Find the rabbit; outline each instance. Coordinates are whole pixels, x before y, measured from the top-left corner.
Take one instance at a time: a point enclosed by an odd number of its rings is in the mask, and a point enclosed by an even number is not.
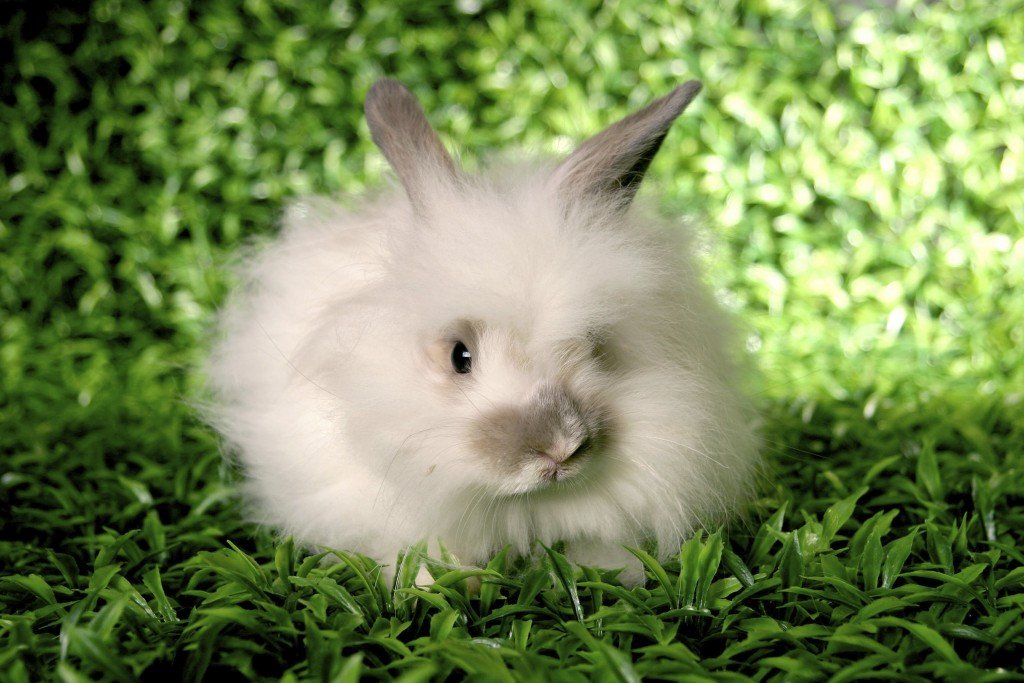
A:
[[[374,83],[365,100],[367,127],[401,185],[346,208],[325,199],[301,200],[286,210],[280,235],[245,261],[239,286],[218,316],[218,337],[206,369],[211,392],[206,416],[236,453],[253,519],[313,549],[340,549],[370,556],[392,574],[396,555],[423,542],[442,544],[466,566],[480,566],[504,546],[527,558],[542,545],[563,542],[567,557],[577,564],[621,570],[624,584],[643,581],[641,566],[627,548],[648,547],[664,558],[702,526],[725,520],[749,498],[759,462],[759,442],[752,403],[739,388],[743,374],[732,344],[732,325],[701,277],[691,224],[662,221],[634,195],[671,125],[702,88],[692,80],[584,142],[563,160],[498,164],[472,176],[461,170],[430,125],[415,96],[397,80],[386,78]]]

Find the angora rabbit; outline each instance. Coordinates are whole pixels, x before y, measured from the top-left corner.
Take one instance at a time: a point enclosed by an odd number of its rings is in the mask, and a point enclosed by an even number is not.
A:
[[[229,303],[221,318],[221,338],[208,368],[213,395],[208,416],[238,454],[255,518],[307,545],[361,552],[387,565],[409,545],[440,540],[463,564],[480,564],[505,545],[522,554],[561,540],[569,557],[580,564],[627,569],[626,582],[639,580],[638,564],[623,547],[655,544],[664,557],[697,528],[734,511],[748,491],[758,460],[753,416],[735,384],[727,321],[700,277],[686,225],[665,226],[632,200],[650,163],[676,118],[701,89],[693,80],[588,140],[561,162],[496,168],[468,176],[452,161],[410,90],[386,78],[370,89],[365,105],[369,130],[403,186],[351,211],[325,201],[297,203],[287,214],[282,235],[247,263],[246,285]]]

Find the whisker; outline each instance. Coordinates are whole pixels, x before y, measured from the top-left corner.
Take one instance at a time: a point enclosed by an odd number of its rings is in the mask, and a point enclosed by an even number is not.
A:
[[[766,443],[775,444],[778,448],[770,449],[784,455],[786,450],[794,451],[803,454],[817,458],[823,459],[827,457],[827,455],[822,453],[817,453],[788,445],[782,442],[761,437],[761,440]]]
[[[473,408],[482,418],[485,417],[483,413],[479,408],[473,401],[466,392],[453,377],[449,377],[449,379],[452,383],[460,392],[465,397],[467,401]],[[491,403],[491,408],[494,409],[493,403]],[[487,403],[490,403],[489,399]]]
[[[485,500],[486,493],[483,487],[478,487],[471,497],[470,502],[460,516],[456,529],[455,538],[462,537],[465,526],[469,519],[470,514],[475,510],[477,506]]]
[[[717,464],[724,469],[731,469],[730,467],[712,457],[707,453],[688,445],[665,438],[647,435],[639,435],[643,438],[651,439],[666,442],[689,450],[700,455]]]
[[[315,387],[335,398],[341,400],[341,397],[315,381],[304,373],[286,356],[272,337],[260,321],[255,321],[268,340],[284,361],[299,375]]]
[[[371,510],[375,509],[376,505],[386,483],[390,472],[393,465],[411,438],[420,434],[428,433],[440,429],[445,428],[447,425],[443,423],[439,425],[414,432],[405,437],[401,443],[395,450],[395,452],[389,461],[381,480],[380,485],[371,506]]]
[[[813,369],[799,376],[780,382],[772,383],[772,385],[752,394],[756,396],[760,396],[765,394],[774,388],[785,387],[792,385],[814,375],[822,372],[822,369]]]

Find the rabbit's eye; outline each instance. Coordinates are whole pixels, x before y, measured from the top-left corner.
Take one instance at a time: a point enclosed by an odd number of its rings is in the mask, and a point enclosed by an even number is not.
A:
[[[452,366],[456,373],[463,374],[471,373],[472,363],[472,354],[463,342],[457,341],[454,345],[451,356]]]

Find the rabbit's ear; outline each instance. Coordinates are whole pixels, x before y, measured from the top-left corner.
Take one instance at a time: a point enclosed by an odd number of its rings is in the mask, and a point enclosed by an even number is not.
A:
[[[415,96],[400,81],[384,77],[373,85],[366,96],[365,111],[372,139],[381,150],[398,176],[413,205],[418,211],[423,209],[426,198],[429,194],[429,185],[438,180],[454,180],[460,175],[453,160],[430,125]]]
[[[668,95],[653,102],[639,111],[621,120],[585,141],[554,170],[554,179],[563,195],[571,199],[586,199],[595,195],[607,198],[624,209],[631,202],[649,165],[665,138],[672,123],[696,96],[702,87],[699,81],[692,80],[680,85]]]

